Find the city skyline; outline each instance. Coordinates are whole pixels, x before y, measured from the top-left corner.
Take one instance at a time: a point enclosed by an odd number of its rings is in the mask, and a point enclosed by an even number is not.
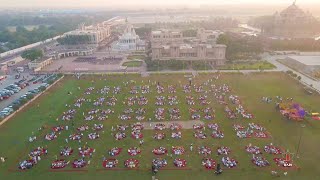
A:
[[[0,0],[2,7],[17,7],[15,8],[25,7],[29,8],[36,7],[70,7],[114,7],[118,8],[123,7],[135,7],[166,6],[190,6],[213,5],[248,5],[246,4],[255,5],[286,5],[290,4],[294,2],[294,0],[270,0],[266,1],[262,0],[223,0],[225,1],[219,0],[163,0],[160,2],[155,2],[147,0],[121,0],[117,1],[107,0],[71,0],[67,1],[61,0],[41,0],[43,1],[37,0],[14,0],[10,1],[6,0]],[[306,6],[311,5],[320,4],[320,0],[305,0],[301,1],[298,0],[297,3],[300,6]]]

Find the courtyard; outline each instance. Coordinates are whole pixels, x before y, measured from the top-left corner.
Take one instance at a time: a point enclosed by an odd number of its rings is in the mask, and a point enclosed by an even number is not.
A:
[[[0,156],[7,157],[6,162],[1,164],[1,179],[86,179],[90,178],[99,179],[107,178],[120,179],[150,179],[153,160],[159,166],[158,179],[212,179],[217,164],[221,164],[224,173],[219,177],[226,179],[255,179],[258,175],[260,179],[272,179],[271,171],[277,171],[281,179],[317,179],[319,152],[319,122],[307,117],[301,122],[286,119],[276,108],[277,96],[300,104],[305,110],[313,112],[319,111],[320,95],[308,95],[299,83],[284,73],[257,73],[245,74],[235,73],[209,74],[205,73],[189,79],[191,74],[173,74],[151,75],[147,77],[132,74],[124,75],[84,75],[79,78],[67,76],[24,110],[0,127],[0,136],[1,146],[6,148],[2,150]],[[286,160],[288,155],[291,166],[285,166],[276,160]],[[261,100],[262,97],[272,97],[272,102],[268,103]],[[26,164],[40,155],[41,160],[36,159],[37,163]]]

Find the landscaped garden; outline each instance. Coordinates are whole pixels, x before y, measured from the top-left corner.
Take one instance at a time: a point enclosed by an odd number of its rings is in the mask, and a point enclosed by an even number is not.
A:
[[[320,122],[312,119],[308,114],[319,111],[320,96],[315,94],[308,95],[299,83],[284,73],[268,73],[242,74],[238,73],[222,74],[205,73],[192,78],[183,74],[153,75],[142,77],[138,75],[83,75],[78,79],[71,76],[67,76],[46,92],[29,106],[0,127],[1,156],[7,160],[0,164],[0,179],[23,179],[27,180],[56,179],[150,179],[152,164],[158,168],[157,179],[208,179],[217,178],[214,172],[219,163],[224,173],[218,178],[246,180],[258,178],[262,180],[272,179],[271,171],[277,172],[281,179],[317,179],[320,168],[318,164],[320,143],[318,143]],[[293,114],[299,117],[299,121],[292,119]]]
[[[143,62],[141,61],[128,61],[130,62],[126,62],[122,64],[122,66],[131,67],[140,67],[141,66]]]
[[[144,60],[146,58],[145,55],[130,55],[126,58],[129,60]]]

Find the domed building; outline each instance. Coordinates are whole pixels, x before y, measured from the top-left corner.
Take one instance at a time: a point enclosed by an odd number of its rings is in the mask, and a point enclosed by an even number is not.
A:
[[[276,12],[272,17],[272,21],[269,23],[264,24],[262,28],[262,32],[265,34],[279,37],[294,38],[308,38],[318,34],[319,32],[319,22],[313,17],[311,13],[307,12],[305,12],[300,8],[297,6],[295,2],[287,8],[281,12]]]
[[[144,45],[145,43],[142,39],[141,41],[139,37],[136,33],[135,30],[131,24],[127,22],[126,27],[122,35],[120,36],[119,37],[118,41],[114,44],[112,48],[115,50],[122,51],[131,51],[140,50],[144,50]]]

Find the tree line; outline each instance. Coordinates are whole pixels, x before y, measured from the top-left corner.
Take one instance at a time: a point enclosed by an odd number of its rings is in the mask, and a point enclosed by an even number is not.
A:
[[[71,45],[86,44],[90,41],[90,37],[87,35],[68,35],[62,38],[57,39],[58,43],[64,45]]]
[[[102,14],[97,13],[97,15],[86,15],[82,14],[76,15],[65,15],[42,17],[38,15],[24,15],[26,14],[18,15],[10,15],[2,14],[0,17],[0,41],[3,45],[0,44],[0,51],[6,51],[24,46],[30,44],[48,39],[72,30],[76,29],[79,24],[83,23],[87,24],[91,24],[102,21],[108,18],[108,16],[102,16]],[[27,25],[34,25],[39,27],[32,30],[28,30],[23,26]],[[17,31],[9,31],[7,26],[15,26]]]
[[[30,49],[32,50],[27,50],[22,53],[21,56],[22,58],[27,59],[31,61],[38,60],[36,59],[41,59],[43,56],[43,51],[40,49]]]
[[[217,40],[217,44],[224,44],[227,46],[226,53],[226,58],[229,60],[243,60],[254,59],[258,59],[258,55],[263,52],[263,45],[259,39],[251,37],[246,37],[238,36],[228,33],[219,36]]]

